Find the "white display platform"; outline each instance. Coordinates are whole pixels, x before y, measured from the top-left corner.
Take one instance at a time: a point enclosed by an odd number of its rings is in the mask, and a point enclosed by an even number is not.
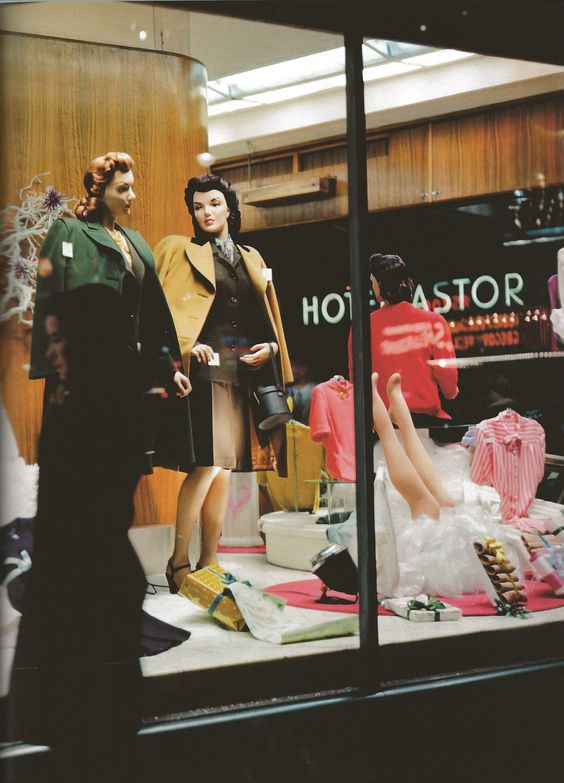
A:
[[[327,524],[317,524],[313,521],[316,517],[308,512],[296,512],[276,511],[262,516],[259,520],[259,529],[264,533],[266,541],[266,556],[269,563],[284,567],[311,572],[311,564],[310,559],[329,543],[326,536]]]

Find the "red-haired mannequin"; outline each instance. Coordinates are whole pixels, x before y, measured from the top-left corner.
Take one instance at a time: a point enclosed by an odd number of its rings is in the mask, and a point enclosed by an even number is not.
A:
[[[147,385],[175,384],[178,394],[171,394],[162,409],[158,432],[154,433],[156,445],[155,464],[188,470],[192,463],[190,424],[186,397],[190,389],[188,378],[180,371],[182,359],[173,321],[157,275],[151,249],[140,234],[122,226],[118,221],[129,215],[136,197],[133,188],[133,160],[127,153],[111,152],[94,158],[84,176],[86,195],[75,208],[77,219],[57,219],[51,226],[40,252],[32,341],[30,378],[53,377],[53,368],[46,359],[45,310],[49,295],[54,292],[70,290],[87,284],[98,283],[114,289],[124,297],[130,318],[129,340],[132,352],[140,351],[147,374]]]

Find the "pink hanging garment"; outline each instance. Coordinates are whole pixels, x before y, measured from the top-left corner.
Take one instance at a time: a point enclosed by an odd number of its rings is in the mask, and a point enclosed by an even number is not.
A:
[[[476,428],[476,447],[471,468],[471,480],[478,484],[492,485],[500,495],[502,519],[504,523],[511,524],[524,531],[538,530],[544,532],[545,524],[528,516],[528,511],[535,497],[536,491],[544,473],[545,439],[544,430],[538,422],[521,416],[513,410],[507,409],[494,418],[482,421]]]
[[[356,482],[354,422],[354,405],[353,384],[337,376],[314,387],[312,392],[309,419],[312,440],[323,443],[326,450],[326,467],[331,477],[351,482]]]

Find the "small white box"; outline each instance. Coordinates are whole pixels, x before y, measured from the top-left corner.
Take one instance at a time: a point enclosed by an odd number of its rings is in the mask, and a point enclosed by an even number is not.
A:
[[[432,622],[454,620],[458,620],[462,618],[462,613],[460,609],[448,604],[444,604],[444,608],[432,609],[423,609],[409,608],[409,604],[413,599],[426,605],[430,597],[426,595],[419,595],[411,597],[386,599],[381,603],[385,608],[405,619],[416,622]]]

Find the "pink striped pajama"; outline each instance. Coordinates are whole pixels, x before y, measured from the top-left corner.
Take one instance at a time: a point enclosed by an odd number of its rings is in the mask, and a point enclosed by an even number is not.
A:
[[[511,524],[525,531],[544,530],[545,524],[528,516],[528,511],[534,499],[538,485],[542,479],[544,470],[545,442],[544,430],[538,422],[523,417],[511,409],[501,413],[495,418],[482,421],[477,427],[476,447],[471,468],[471,480],[478,484],[491,484],[500,495],[502,519],[504,523]]]

